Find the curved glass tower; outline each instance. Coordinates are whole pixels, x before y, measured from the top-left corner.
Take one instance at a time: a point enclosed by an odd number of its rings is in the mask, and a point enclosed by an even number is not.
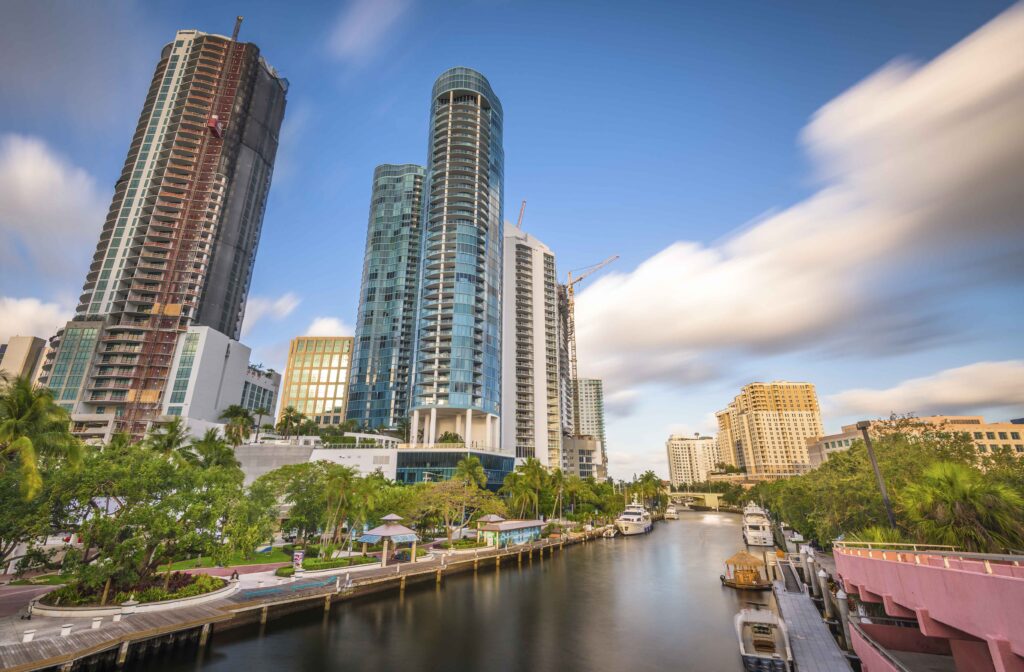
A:
[[[503,187],[502,105],[485,77],[472,69],[457,67],[444,72],[434,84],[431,101],[422,226],[420,281],[414,365],[411,442],[432,444],[447,431],[458,435],[471,447],[486,450],[498,450],[501,400],[501,318]]]

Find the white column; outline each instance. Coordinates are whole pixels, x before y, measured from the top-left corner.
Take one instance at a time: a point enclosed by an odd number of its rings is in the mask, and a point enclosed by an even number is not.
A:
[[[492,435],[492,415],[489,413],[485,415],[485,443],[488,445],[485,445],[485,449],[491,447]]]
[[[472,417],[472,409],[466,409],[466,428],[465,441],[467,448],[471,447],[473,438],[472,437],[473,422]]]
[[[432,444],[436,444],[437,440],[437,408],[433,406],[430,410],[429,421],[429,439],[428,443]]]
[[[419,412],[418,409],[413,411],[411,422],[409,441],[413,448],[415,448],[418,442],[419,422]]]

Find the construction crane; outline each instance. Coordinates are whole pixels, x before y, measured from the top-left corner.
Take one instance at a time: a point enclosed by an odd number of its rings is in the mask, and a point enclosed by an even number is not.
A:
[[[619,255],[614,255],[596,264],[578,270],[578,275],[574,277],[573,272],[569,270],[566,286],[567,330],[571,378],[572,384],[576,387],[578,378],[576,336],[575,331],[574,300],[575,286],[587,278],[605,267],[619,258]],[[574,388],[573,399],[573,411],[574,433],[576,437],[580,437],[580,408],[577,390]]]
[[[522,222],[525,210],[526,204],[525,198],[522,202],[516,226],[517,229],[521,229]]]

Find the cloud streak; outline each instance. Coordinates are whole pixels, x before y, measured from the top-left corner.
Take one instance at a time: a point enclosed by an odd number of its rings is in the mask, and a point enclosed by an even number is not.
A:
[[[278,297],[250,296],[247,302],[241,332],[243,338],[250,334],[258,323],[268,318],[274,321],[280,321],[291,314],[301,301],[294,293],[288,292]]]
[[[0,297],[0,342],[6,342],[11,336],[35,336],[47,339],[55,334],[58,329],[71,318],[73,311],[56,303],[43,302],[34,298]]]
[[[753,223],[718,244],[677,241],[627,273],[611,273],[599,279],[577,298],[577,319],[581,364],[587,374],[606,378],[606,390],[614,391],[655,383],[679,384],[716,377],[723,363],[739,354],[772,354],[825,348],[846,353],[893,353],[917,347],[952,331],[951,300],[980,287],[1024,282],[1024,267],[1018,262],[1024,250],[1024,123],[1024,7],[1018,5],[929,63],[919,67],[901,61],[888,66],[819,109],[803,132],[802,142],[815,163],[821,188],[808,199]]]
[[[317,316],[305,330],[305,335],[310,336],[352,336],[354,333],[354,328],[338,318],[331,317]]]
[[[395,30],[412,5],[411,0],[349,0],[339,15],[328,39],[328,50],[333,57],[341,61],[356,65],[368,61],[386,42],[389,34]]]

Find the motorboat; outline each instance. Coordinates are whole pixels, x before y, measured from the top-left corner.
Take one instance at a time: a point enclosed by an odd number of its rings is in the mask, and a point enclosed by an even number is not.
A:
[[[761,559],[744,550],[737,553],[725,561],[726,571],[720,578],[723,585],[740,590],[766,590],[771,588],[771,583],[768,579],[765,562]]]
[[[643,505],[641,505],[634,496],[633,502],[625,507],[624,511],[615,521],[615,527],[624,535],[634,535],[646,533],[651,530],[653,525],[651,515]]]
[[[771,611],[760,609],[742,609],[735,617],[734,621],[737,638],[744,669],[750,672],[793,672],[793,658],[786,626],[783,620]]]
[[[769,518],[764,510],[751,501],[744,507],[742,533],[745,544],[752,546],[774,546],[774,539]]]
[[[618,534],[618,530],[613,526],[612,526],[605,529],[602,533],[602,538],[614,538]]]
[[[674,505],[669,505],[666,509],[664,516],[665,520],[678,520],[679,516],[678,512]]]

